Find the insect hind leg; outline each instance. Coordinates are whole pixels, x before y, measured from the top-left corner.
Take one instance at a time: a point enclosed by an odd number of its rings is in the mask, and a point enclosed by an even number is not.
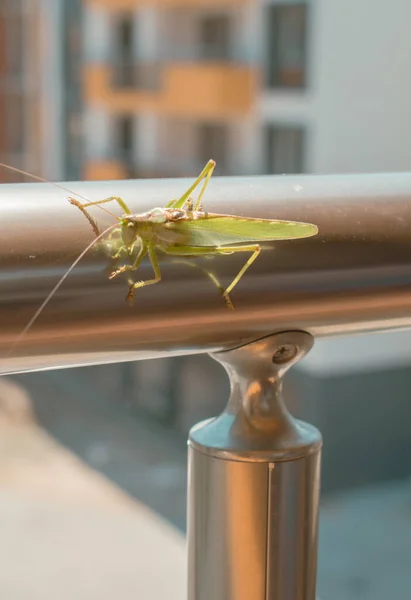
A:
[[[234,310],[234,306],[229,296],[225,292],[224,288],[219,281],[215,275],[210,271],[200,266],[195,263],[188,261],[190,260],[179,259],[172,262],[184,264],[194,268],[196,268],[203,272],[206,276],[207,275],[212,282],[217,288],[223,297],[227,305],[230,310]]]
[[[194,206],[194,210],[198,210],[198,207],[201,206],[201,199],[208,184],[210,178],[215,168],[216,164],[214,160],[209,160],[205,167],[192,185],[179,199],[170,201],[166,206],[166,208],[184,208],[191,195],[205,177],[205,181],[201,190],[198,198]]]
[[[252,254],[239,272],[230,284],[226,289],[224,293],[225,295],[229,294],[238,283],[244,274],[257,258],[261,251],[261,247],[257,244],[252,245],[248,245],[233,247],[227,247],[227,250],[230,250],[230,253],[245,252],[252,252]],[[224,250],[221,247],[220,250]]]
[[[202,211],[203,209],[202,202],[202,198],[212,175],[216,165],[214,161],[209,161],[208,166],[209,167],[207,171],[205,176],[205,180],[201,189],[198,197],[196,202],[194,206],[194,211]]]
[[[247,270],[257,258],[261,251],[260,245],[256,244],[251,245],[231,246],[221,246],[217,248],[198,247],[186,246],[180,246],[170,247],[165,250],[166,253],[172,255],[187,255],[191,256],[210,255],[222,255],[233,254],[239,252],[248,252],[252,253],[250,257],[242,268],[227,288],[223,292],[223,296],[227,303],[231,303],[229,296],[229,294],[238,283]]]

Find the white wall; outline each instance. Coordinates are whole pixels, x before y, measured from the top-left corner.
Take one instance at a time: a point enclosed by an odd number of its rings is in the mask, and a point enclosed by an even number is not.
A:
[[[136,54],[141,61],[154,62],[161,56],[160,50],[161,38],[160,34],[161,30],[161,16],[155,7],[146,6],[148,7],[142,7],[135,13],[136,31],[135,48]]]
[[[310,34],[310,87],[304,94],[265,92],[260,103],[260,113],[262,121],[274,119],[305,123],[308,127],[310,155],[308,159],[309,170],[318,173],[398,171],[411,169],[411,78],[409,74],[411,63],[411,1],[399,0],[393,3],[370,0],[317,0],[312,4]]]
[[[86,160],[95,160],[109,158],[112,153],[112,147],[115,143],[111,116],[103,109],[99,109],[93,106],[89,108],[85,108],[83,122],[85,134],[85,156]]]
[[[83,7],[84,14],[83,29],[83,40],[84,54],[86,62],[105,62],[109,59],[113,46],[113,34],[112,19],[109,11],[103,9],[90,3],[85,3]]]
[[[135,125],[134,130],[135,166],[142,167],[152,168],[158,159],[159,153],[159,144],[158,139],[159,121],[157,115],[148,113],[140,113],[135,119]]]

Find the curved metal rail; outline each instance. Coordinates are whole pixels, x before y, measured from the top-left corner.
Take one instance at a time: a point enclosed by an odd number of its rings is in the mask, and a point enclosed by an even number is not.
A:
[[[175,354],[216,351],[235,347],[267,334],[282,330],[303,329],[317,337],[411,326],[411,173],[370,175],[227,178],[214,178],[207,189],[205,201],[206,210],[254,217],[279,218],[314,222],[321,232],[314,238],[269,244],[232,293],[236,311],[229,312],[215,287],[201,271],[166,259],[161,261],[163,279],[160,283],[137,291],[133,308],[124,302],[127,289],[126,279],[108,280],[109,262],[103,254],[92,250],[72,272],[30,330],[9,353],[21,331],[70,264],[93,238],[91,227],[79,210],[68,203],[65,193],[50,184],[13,184],[0,186],[0,373],[5,373],[140,359]],[[118,194],[137,212],[160,205],[186,191],[191,179],[67,183],[72,190],[94,200]],[[245,256],[235,255],[198,261],[216,274],[225,285],[242,266]],[[102,227],[112,224],[112,218],[95,208],[93,213]],[[151,269],[145,262],[138,277],[147,278]]]

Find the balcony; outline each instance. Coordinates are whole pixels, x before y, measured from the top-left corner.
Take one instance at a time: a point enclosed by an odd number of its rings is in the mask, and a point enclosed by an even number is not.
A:
[[[90,160],[86,161],[83,167],[83,179],[88,181],[109,180],[116,180],[127,179],[127,169],[123,164],[123,163],[117,160]]]
[[[125,77],[112,76],[113,70],[109,65],[93,64],[85,66],[83,71],[85,99],[89,105],[103,105],[109,112],[137,112],[146,110],[167,116],[199,119],[225,119],[245,116],[252,110],[257,92],[258,82],[258,70],[247,65],[207,61],[208,62],[177,62],[161,65],[157,63],[145,65],[143,70],[147,73],[153,72],[151,85],[147,85],[131,73]],[[156,78],[158,82],[157,90],[153,82]]]
[[[161,8],[193,8],[210,7],[214,6],[218,7],[225,6],[236,6],[245,4],[251,0],[86,0],[86,4],[111,11],[135,10],[137,8],[144,6],[155,6]]]
[[[141,166],[132,164],[130,162],[113,159],[109,160],[93,159],[86,161],[83,170],[83,179],[89,181],[102,181],[134,179],[153,179],[160,178],[183,177],[189,175],[189,169],[180,168],[180,169],[165,165],[161,165],[156,166],[146,165]],[[199,169],[191,171],[195,174]]]

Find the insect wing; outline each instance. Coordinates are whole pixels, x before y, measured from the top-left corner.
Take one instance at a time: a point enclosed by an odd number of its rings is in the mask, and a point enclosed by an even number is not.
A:
[[[174,224],[173,229],[176,233],[185,233],[189,238],[189,243],[194,246],[218,246],[224,244],[232,244],[245,242],[260,241],[289,240],[315,236],[318,232],[318,227],[312,224],[288,221],[246,218],[216,214],[209,214],[205,217]]]

